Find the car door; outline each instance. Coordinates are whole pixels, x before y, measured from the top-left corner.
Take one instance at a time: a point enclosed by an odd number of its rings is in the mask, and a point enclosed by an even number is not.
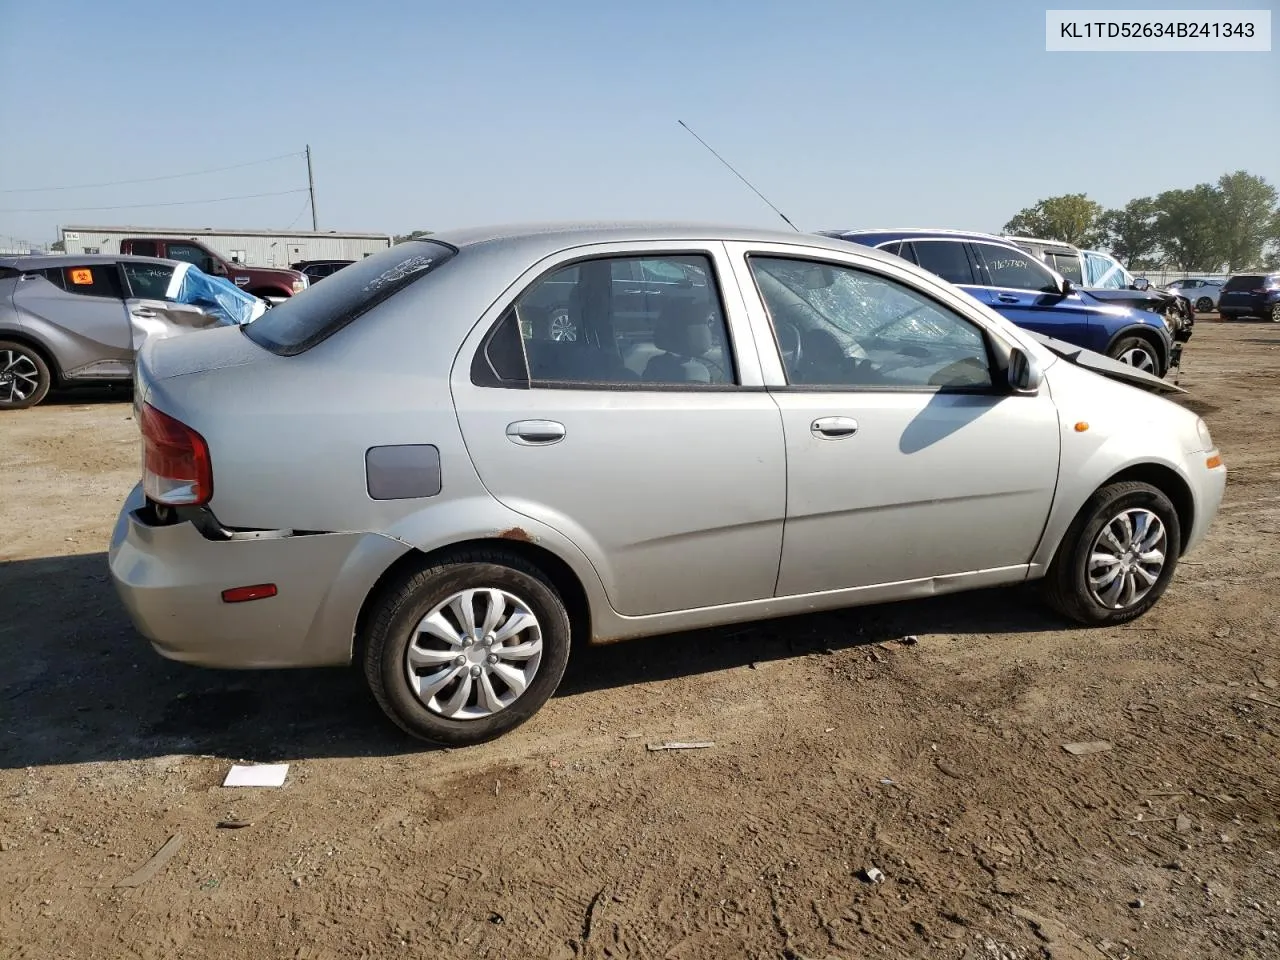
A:
[[[480,477],[490,494],[510,508],[551,526],[576,543],[595,565],[613,608],[623,615],[636,616],[768,598],[774,594],[785,506],[785,452],[777,407],[763,389],[754,347],[732,276],[726,285],[723,244],[682,242],[674,244],[601,245],[574,251],[574,278],[564,296],[575,324],[575,339],[555,339],[536,319],[551,296],[542,287],[553,278],[562,284],[568,256],[533,269],[512,288],[520,292],[496,304],[460,353],[451,379],[459,424]],[[615,317],[610,288],[618,261],[626,258],[682,266],[706,278],[700,302],[649,318],[643,330],[635,316]]]
[[[144,341],[150,337],[167,337],[197,329],[219,325],[219,320],[197,306],[178,302],[176,298],[182,271],[187,268],[170,263],[139,261],[122,261],[121,268],[125,283],[126,304],[129,314],[134,351],[140,349]]]
[[[1091,346],[1090,322],[1096,309],[1077,292],[1064,297],[1060,278],[1032,256],[1009,246],[978,241],[971,243],[991,296],[990,302],[993,308],[1021,327],[1084,346]]]
[[[18,310],[21,323],[38,334],[44,342],[52,344],[60,370],[65,377],[122,378],[131,375],[133,350],[128,317],[116,264],[110,261],[85,261],[26,271],[20,276],[14,288],[13,303]]]
[[[869,260],[858,266],[815,259],[794,247],[739,245],[741,286],[752,309],[759,311],[758,340],[766,381],[782,416],[787,455],[787,510],[777,596],[922,581],[967,573],[993,583],[1021,578],[1041,536],[1057,483],[1060,444],[1057,412],[1047,392],[1017,396],[1005,389],[993,359],[991,336],[977,315],[948,291],[923,287],[906,271]]]

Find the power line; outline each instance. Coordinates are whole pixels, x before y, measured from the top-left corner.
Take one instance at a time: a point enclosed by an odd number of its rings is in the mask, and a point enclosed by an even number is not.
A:
[[[27,213],[72,212],[141,209],[187,205],[195,205],[296,194],[309,192],[309,187],[290,190],[196,200],[178,201],[142,204],[80,207],[39,208],[0,208],[0,213]]]
[[[303,152],[293,152],[287,154],[225,166],[184,173],[126,180],[86,184],[31,188],[8,188],[0,190],[0,194],[61,191],[153,182],[189,177],[242,168],[303,156]],[[106,207],[97,209],[111,209]]]
[[[295,218],[291,221],[286,230],[292,230],[299,220],[307,213],[311,206],[311,199],[309,197]]]

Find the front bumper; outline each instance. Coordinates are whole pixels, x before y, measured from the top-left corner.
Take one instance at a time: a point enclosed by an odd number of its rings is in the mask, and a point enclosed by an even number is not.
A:
[[[329,666],[349,663],[357,614],[379,576],[409,548],[401,542],[373,533],[287,534],[248,539],[210,540],[188,521],[164,526],[147,522],[141,513],[146,501],[139,485],[135,487],[120,511],[109,548],[109,567],[114,585],[136,628],[160,654],[171,659],[207,667],[254,668]],[[225,603],[220,596],[225,589],[264,583],[276,584],[277,596],[240,603]]]
[[[1227,476],[1226,466],[1222,463],[1219,451],[1215,450],[1194,454],[1189,466],[1188,475],[1193,487],[1194,514],[1191,529],[1184,533],[1183,556],[1203,541],[1220,507],[1224,494]],[[1206,465],[1211,458],[1218,458],[1220,464],[1212,468]]]

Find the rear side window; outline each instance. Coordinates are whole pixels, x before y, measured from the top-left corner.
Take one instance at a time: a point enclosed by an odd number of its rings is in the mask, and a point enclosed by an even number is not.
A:
[[[920,266],[949,282],[957,284],[974,284],[975,280],[964,243],[952,241],[930,240],[916,240],[912,244],[917,262]]]
[[[122,298],[122,293],[119,278],[115,264],[97,264],[47,268],[39,272],[57,286],[69,293],[87,296]]]
[[[412,283],[431,272],[456,255],[456,249],[433,240],[416,240],[398,244],[335,272],[326,282],[309,287],[268,311],[257,320],[243,327],[245,334],[262,347],[282,356],[296,355],[311,348]]]
[[[711,259],[698,253],[647,256],[592,259],[543,277],[526,290],[496,324],[472,366],[472,382],[485,386],[548,387],[591,389],[594,385],[631,385],[638,389],[701,388],[737,383],[725,319]],[[658,281],[625,280],[633,276],[671,278]]]
[[[156,241],[144,240],[132,240],[129,248],[129,252],[134,255],[153,257],[158,256],[158,249]]]
[[[1239,275],[1229,278],[1223,289],[1226,291],[1234,291],[1251,290],[1262,286],[1266,278],[1262,275]]]
[[[1046,260],[1051,267],[1068,279],[1077,284],[1083,283],[1080,261],[1076,255],[1051,253],[1046,255]]]

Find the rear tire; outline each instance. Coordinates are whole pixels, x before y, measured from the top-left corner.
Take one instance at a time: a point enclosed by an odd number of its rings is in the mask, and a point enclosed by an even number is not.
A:
[[[1159,489],[1144,482],[1119,482],[1102,487],[1086,502],[1064,536],[1042,584],[1045,599],[1052,608],[1069,619],[1090,626],[1116,625],[1136,619],[1152,607],[1164,592],[1176,568],[1182,536],[1178,516],[1169,498]],[[1161,556],[1158,569],[1152,557],[1158,552]]]
[[[0,410],[24,409],[39,404],[47,395],[52,385],[51,370],[41,354],[33,348],[22,343],[0,340]]]
[[[570,624],[564,603],[540,569],[514,554],[492,550],[461,550],[395,581],[378,596],[362,638],[364,672],[372,694],[387,716],[411,736],[442,747],[468,746],[489,741],[526,722],[552,696],[562,679],[570,649]],[[486,623],[485,617],[495,596],[505,613]],[[471,611],[469,628],[464,610]]]
[[[1210,312],[1213,308],[1213,303],[1211,299],[1207,297],[1200,297],[1195,304],[1195,310],[1198,312]]]

